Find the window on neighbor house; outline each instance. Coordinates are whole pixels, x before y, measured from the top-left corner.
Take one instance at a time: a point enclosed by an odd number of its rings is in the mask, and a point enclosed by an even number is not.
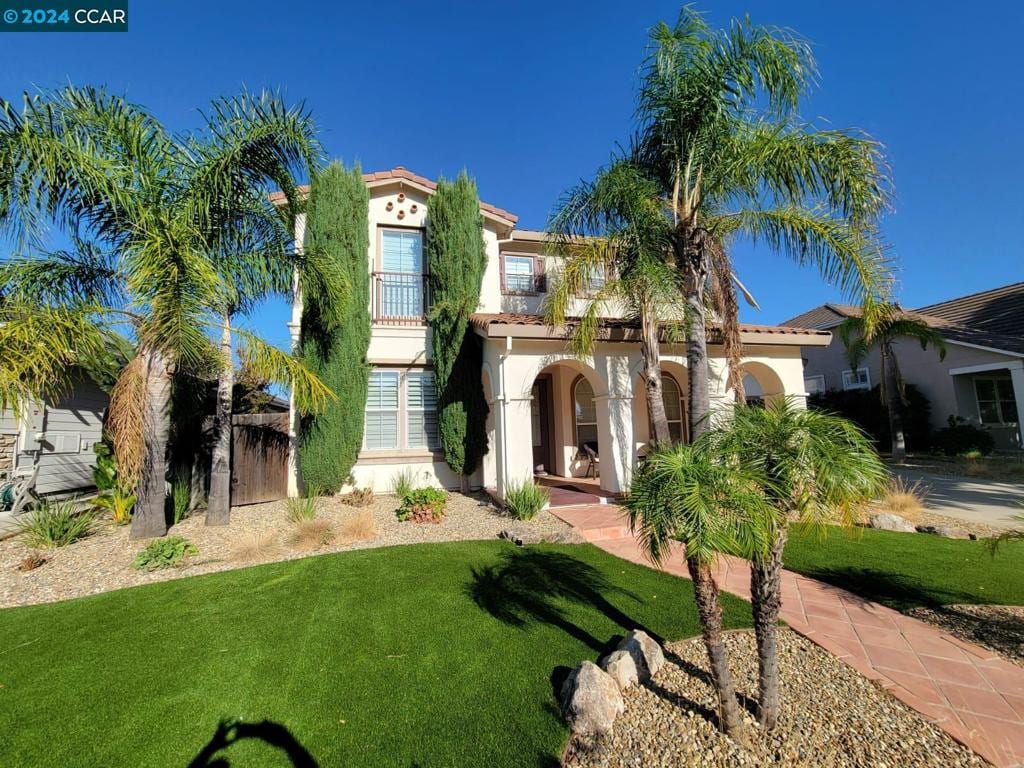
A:
[[[1009,377],[978,377],[973,380],[977,399],[979,416],[982,423],[993,425],[1014,424],[1018,422],[1018,416],[1012,381]]]
[[[825,375],[818,375],[805,378],[804,380],[805,394],[820,394],[826,392]]]
[[[603,265],[595,265],[590,268],[585,285],[584,294],[594,294],[603,288],[607,281],[607,277],[605,269]]]
[[[433,373],[428,371],[409,372],[406,377],[407,400],[406,405],[407,433],[407,443],[409,448],[434,448],[439,446],[436,407],[436,393]]]
[[[856,371],[850,370],[843,371],[842,376],[843,386],[844,390],[871,389],[869,370],[866,368],[858,368]]]
[[[422,449],[434,449],[439,447],[434,376],[432,371],[414,370],[406,372],[391,370],[375,370],[370,373],[365,418],[363,449],[367,450]]]
[[[504,279],[503,290],[507,293],[535,293],[539,291],[538,278],[536,271],[536,258],[528,256],[505,255],[503,259],[503,269]]]
[[[573,387],[574,412],[577,447],[581,449],[584,445],[589,443],[596,451],[598,440],[596,407],[593,389],[590,383],[586,378],[581,376],[576,381]]]
[[[380,234],[381,242],[380,271],[377,276],[378,314],[379,318],[422,318],[425,310],[425,284],[423,264],[423,232],[418,230],[381,229]]]
[[[685,431],[685,410],[679,385],[672,375],[662,373],[662,397],[668,423],[670,438],[673,443],[683,442]],[[654,427],[652,423],[649,426],[651,438],[654,438]]]

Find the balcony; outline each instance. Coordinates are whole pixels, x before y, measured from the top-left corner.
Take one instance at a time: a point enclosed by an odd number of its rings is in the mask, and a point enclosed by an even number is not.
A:
[[[429,296],[428,275],[415,273],[374,272],[372,276],[372,316],[374,324],[387,325],[417,325],[424,324],[426,319],[426,311],[429,307]]]

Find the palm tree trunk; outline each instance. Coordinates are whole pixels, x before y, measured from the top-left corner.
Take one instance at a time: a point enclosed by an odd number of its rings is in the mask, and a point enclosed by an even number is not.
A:
[[[710,381],[707,354],[707,334],[705,320],[704,294],[707,275],[707,257],[701,242],[702,238],[699,233],[688,238],[687,252],[682,261],[685,271],[686,304],[688,327],[687,342],[688,390],[690,438],[692,442],[709,429],[710,399],[709,389]]]
[[[781,525],[769,554],[752,559],[751,565],[751,604],[759,661],[759,722],[767,730],[774,729],[778,720],[780,696],[779,689],[779,674],[777,644],[777,627],[781,603],[781,579],[783,552],[787,536],[787,526]]]
[[[894,460],[901,461],[906,458],[906,449],[901,410],[902,406],[902,399],[899,388],[893,351],[890,342],[886,342],[881,345],[881,363],[891,437],[891,455]]]
[[[671,440],[663,396],[663,389],[660,362],[660,354],[658,334],[659,330],[657,320],[649,313],[645,312],[641,320],[642,326],[641,351],[643,362],[643,371],[645,379],[645,390],[649,418],[654,432],[652,436],[654,444],[668,444]]]
[[[223,326],[220,348],[222,360],[222,367],[218,381],[216,408],[214,420],[214,441],[211,466],[210,487],[206,517],[206,525],[228,525],[230,518],[232,415],[232,397],[234,369],[232,351],[230,317],[226,316],[222,318]]]
[[[167,489],[166,479],[168,442],[170,427],[171,374],[164,353],[154,350],[143,352],[145,377],[145,402],[143,410],[143,460],[139,479],[137,497],[130,533],[132,539],[149,538],[166,535],[167,529],[166,505]]]
[[[719,699],[719,714],[721,728],[728,736],[742,745],[745,741],[745,731],[722,637],[722,614],[718,588],[709,566],[694,557],[687,557],[687,565],[694,587],[694,592],[702,630],[702,635],[709,658],[712,676]]]

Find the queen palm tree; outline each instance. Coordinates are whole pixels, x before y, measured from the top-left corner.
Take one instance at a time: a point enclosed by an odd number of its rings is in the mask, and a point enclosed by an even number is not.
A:
[[[724,732],[741,744],[745,741],[745,731],[722,637],[722,613],[718,588],[712,575],[712,565],[720,552],[752,554],[765,546],[759,537],[767,528],[765,520],[771,518],[772,512],[755,478],[743,464],[726,462],[713,452],[709,436],[705,436],[691,445],[657,446],[634,477],[626,504],[630,523],[649,558],[659,565],[671,554],[671,545],[679,540],[685,547],[685,558],[693,584],[705,646],[709,657],[712,676],[719,699],[719,721]]]
[[[763,408],[737,404],[707,436],[709,451],[726,467],[741,468],[747,481],[767,499],[769,513],[745,518],[743,522],[760,528],[748,536],[761,544],[751,554],[751,600],[759,657],[759,723],[767,729],[775,728],[779,710],[779,676],[776,639],[781,597],[782,558],[790,520],[816,524],[837,518],[852,521],[854,511],[877,496],[889,476],[867,437],[847,419],[808,409],[792,397],[769,400]]]
[[[905,388],[893,342],[902,337],[918,341],[924,351],[930,344],[938,353],[940,360],[944,359],[946,351],[945,343],[941,335],[918,316],[901,310],[898,305],[884,305],[876,311],[877,319],[872,323],[867,322],[863,314],[848,318],[837,328],[852,368],[856,369],[872,347],[877,346],[880,352],[880,365],[881,375],[880,392],[882,403],[887,409],[891,440],[891,455],[894,460],[901,461],[906,457],[906,446],[901,409],[906,406]]]
[[[139,482],[131,535],[137,539],[166,533],[164,510],[171,376],[178,373],[218,373],[226,363],[210,339],[220,331],[230,292],[212,257],[242,220],[253,221],[245,201],[271,186],[283,190],[293,213],[298,203],[294,174],[315,165],[320,155],[309,114],[302,108],[289,108],[274,94],[247,95],[215,102],[201,134],[173,136],[147,111],[101,89],[69,87],[26,97],[21,108],[0,100],[0,227],[18,242],[19,255],[3,264],[0,285],[5,300],[0,309],[0,355],[18,361],[15,371],[0,378],[0,400],[19,406],[32,397],[67,386],[72,369],[117,335],[132,337],[138,355],[125,367],[111,393],[110,420],[119,469]],[[248,363],[268,378],[292,385],[298,401],[313,409],[333,394],[291,357],[249,332],[238,332],[246,343]],[[66,251],[46,252],[41,234],[46,224],[56,224],[74,246]],[[309,279],[308,291],[321,290],[324,281]]]

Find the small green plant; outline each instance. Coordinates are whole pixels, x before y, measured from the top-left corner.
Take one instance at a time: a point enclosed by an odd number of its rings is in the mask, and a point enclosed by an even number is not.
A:
[[[286,515],[288,520],[293,523],[315,519],[321,507],[320,489],[315,487],[307,488],[307,496],[286,499]]]
[[[93,471],[93,479],[99,493],[92,503],[93,509],[97,514],[109,514],[115,524],[122,525],[130,522],[136,499],[133,483],[122,476],[118,470],[113,451],[106,437],[102,441],[94,444],[93,449],[96,456],[96,465]]]
[[[186,518],[194,511],[195,507],[193,503],[193,492],[191,478],[182,476],[176,478],[172,481],[171,492],[171,498],[173,519],[173,523],[177,524]]]
[[[79,503],[73,499],[55,502],[43,500],[19,522],[17,530],[29,546],[36,549],[48,549],[66,546],[88,535],[92,530],[95,516],[92,510],[82,510]]]
[[[198,554],[198,549],[192,543],[180,536],[172,536],[151,541],[138,555],[133,562],[134,568],[152,571],[160,569],[181,566],[187,557]]]
[[[391,486],[393,494],[403,499],[415,490],[416,475],[410,468],[405,468],[393,476]]]
[[[547,488],[536,483],[531,479],[511,483],[506,492],[505,505],[508,510],[520,520],[526,521],[531,520],[542,510],[549,500],[549,492]]]
[[[92,503],[94,510],[98,513],[109,513],[114,523],[118,525],[130,523],[136,499],[135,493],[119,485],[115,485],[114,487],[102,490]]]
[[[436,488],[427,487],[411,490],[402,497],[402,504],[396,512],[396,515],[400,521],[424,522],[438,523],[444,518],[447,495],[444,491]]]

